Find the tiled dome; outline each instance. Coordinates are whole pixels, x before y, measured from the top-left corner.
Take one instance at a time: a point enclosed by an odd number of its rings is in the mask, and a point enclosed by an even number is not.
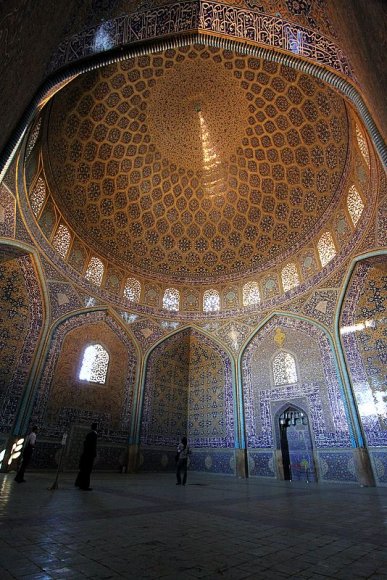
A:
[[[48,120],[48,143],[44,153],[45,169],[52,194],[67,223],[95,252],[131,272],[168,279],[207,281],[228,276],[236,278],[261,270],[281,257],[290,248],[302,245],[315,225],[322,220],[339,187],[347,158],[348,125],[345,101],[319,80],[278,64],[218,49],[191,46],[133,59],[80,76],[54,97]]]

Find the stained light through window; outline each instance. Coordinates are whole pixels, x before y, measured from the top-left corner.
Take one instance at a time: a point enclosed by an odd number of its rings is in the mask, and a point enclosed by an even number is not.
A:
[[[128,278],[125,285],[124,292],[124,296],[130,300],[134,302],[139,302],[140,298],[141,290],[141,286],[139,281],[133,278]]]
[[[46,186],[44,180],[41,178],[39,178],[36,184],[31,193],[30,198],[31,205],[33,213],[36,217],[38,216],[46,198]]]
[[[98,344],[94,344],[87,347],[84,352],[79,378],[81,380],[102,384],[105,385],[109,362],[109,355],[102,345]]]
[[[206,312],[212,312],[219,311],[220,309],[220,296],[218,292],[218,291],[211,289],[205,291],[203,297],[203,311]]]
[[[258,283],[253,281],[246,283],[243,287],[243,305],[246,306],[258,304],[260,303],[260,295]]]
[[[349,190],[347,198],[347,205],[354,227],[356,225],[360,218],[364,208],[364,204],[360,195],[355,186],[353,185]]]
[[[289,290],[298,286],[300,282],[299,277],[295,263],[289,263],[283,268],[281,273],[282,281],[283,288],[285,292]]]
[[[276,355],[273,361],[273,371],[274,381],[275,385],[292,384],[297,382],[297,376],[296,365],[294,357],[289,353],[282,351]]]
[[[104,268],[103,264],[100,259],[96,257],[91,257],[85,276],[88,280],[99,286],[101,285],[104,272]]]
[[[333,259],[336,254],[336,250],[334,242],[332,236],[330,232],[325,232],[320,238],[317,245],[318,250],[321,263],[323,267],[327,264]]]
[[[180,300],[180,295],[178,290],[173,288],[168,288],[167,290],[166,288],[163,298],[163,308],[173,311],[177,311],[179,310]]]
[[[66,257],[70,244],[71,240],[71,236],[68,229],[64,224],[60,224],[54,237],[52,244],[55,250],[60,254],[62,258]]]
[[[368,147],[365,139],[358,125],[356,123],[356,136],[359,148],[368,167],[370,167],[370,161]]]

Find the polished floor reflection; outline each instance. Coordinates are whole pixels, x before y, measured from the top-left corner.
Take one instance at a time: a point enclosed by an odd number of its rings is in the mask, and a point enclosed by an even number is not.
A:
[[[339,579],[386,578],[387,562],[387,488],[362,488],[350,485],[322,485],[299,482],[266,482],[190,473],[187,487],[175,487],[174,474],[146,474],[140,475],[92,474],[93,492],[83,492],[73,487],[74,473],[61,476],[58,490],[48,491],[54,479],[54,474],[29,472],[26,483],[17,484],[11,475],[0,475],[0,578],[47,579],[121,578],[138,579],[229,579],[334,578]]]

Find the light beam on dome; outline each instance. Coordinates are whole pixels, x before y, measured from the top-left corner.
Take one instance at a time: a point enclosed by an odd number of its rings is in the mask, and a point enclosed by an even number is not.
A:
[[[200,125],[202,148],[204,174],[203,183],[205,189],[209,196],[220,195],[224,193],[226,188],[225,186],[223,166],[215,147],[212,143],[210,133],[201,108],[201,104],[197,101],[194,106],[198,116]]]

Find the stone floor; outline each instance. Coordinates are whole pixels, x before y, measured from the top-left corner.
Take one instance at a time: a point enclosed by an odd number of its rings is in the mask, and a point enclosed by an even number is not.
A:
[[[145,579],[277,579],[286,578],[313,579],[334,578],[338,579],[387,578],[387,488],[362,488],[350,485],[322,485],[299,482],[270,482],[190,473],[187,487],[176,487],[173,474],[146,474],[140,475],[92,474],[93,492],[84,492],[73,487],[74,474],[62,474],[57,491],[49,491],[54,475],[46,473],[27,473],[27,483],[17,484],[11,475],[0,475],[0,579],[108,579],[112,578]]]

